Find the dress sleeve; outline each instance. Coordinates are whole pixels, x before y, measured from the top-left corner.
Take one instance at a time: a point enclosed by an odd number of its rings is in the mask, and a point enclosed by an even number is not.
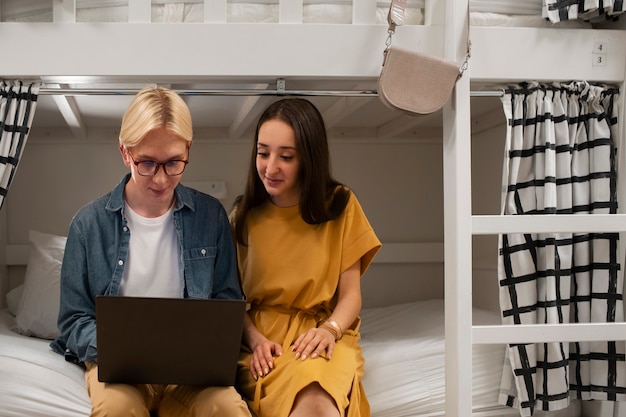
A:
[[[361,276],[365,273],[377,253],[382,245],[369,222],[357,198],[354,193],[350,192],[350,198],[344,213],[345,218],[344,231],[344,243],[341,269],[343,272],[360,259],[361,261]]]

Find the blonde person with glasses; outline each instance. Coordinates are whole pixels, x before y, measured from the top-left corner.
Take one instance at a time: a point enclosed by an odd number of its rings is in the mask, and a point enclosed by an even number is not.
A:
[[[92,403],[92,416],[182,416],[249,417],[248,407],[233,387],[209,387],[111,384],[98,382],[95,301],[97,295],[200,298],[242,299],[242,294],[238,281],[235,251],[227,216],[220,202],[212,197],[181,185],[180,181],[190,158],[192,139],[192,124],[189,109],[179,95],[168,89],[151,87],[138,92],[123,117],[119,140],[119,151],[129,172],[111,192],[81,208],[71,221],[61,272],[61,297],[58,324],[61,334],[52,344],[52,348],[68,360],[86,368],[85,378]]]

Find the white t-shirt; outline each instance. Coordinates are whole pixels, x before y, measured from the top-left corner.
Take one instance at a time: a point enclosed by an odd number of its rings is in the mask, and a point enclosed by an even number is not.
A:
[[[130,234],[129,252],[121,283],[120,294],[126,296],[140,296],[178,298],[182,296],[181,285],[181,279],[178,266],[179,253],[178,242],[173,220],[173,209],[168,210],[164,215],[154,218],[145,218],[134,211],[125,203],[125,211]]]

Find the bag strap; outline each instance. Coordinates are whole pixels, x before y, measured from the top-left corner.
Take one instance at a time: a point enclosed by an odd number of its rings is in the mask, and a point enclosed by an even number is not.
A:
[[[388,31],[388,36],[385,45],[386,45],[385,52],[387,52],[391,46],[393,33],[395,34],[396,27],[400,26],[404,24],[404,17],[406,6],[406,0],[391,0],[387,20],[389,26]],[[467,48],[464,60],[459,69],[459,77],[460,79],[468,66],[468,63],[471,56],[471,41],[469,36],[470,22],[470,17],[469,2],[468,0],[467,17]]]
[[[390,6],[389,12],[387,18],[389,26],[389,31],[394,34],[395,28],[404,24],[404,16],[406,5],[406,0],[392,0]]]

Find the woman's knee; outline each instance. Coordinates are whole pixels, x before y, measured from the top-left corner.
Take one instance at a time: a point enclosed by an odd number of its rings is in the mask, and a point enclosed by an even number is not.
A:
[[[292,410],[291,416],[310,415],[316,415],[320,416],[333,415],[340,415],[337,405],[333,398],[328,392],[323,389],[319,383],[315,382],[303,388],[296,396]]]

